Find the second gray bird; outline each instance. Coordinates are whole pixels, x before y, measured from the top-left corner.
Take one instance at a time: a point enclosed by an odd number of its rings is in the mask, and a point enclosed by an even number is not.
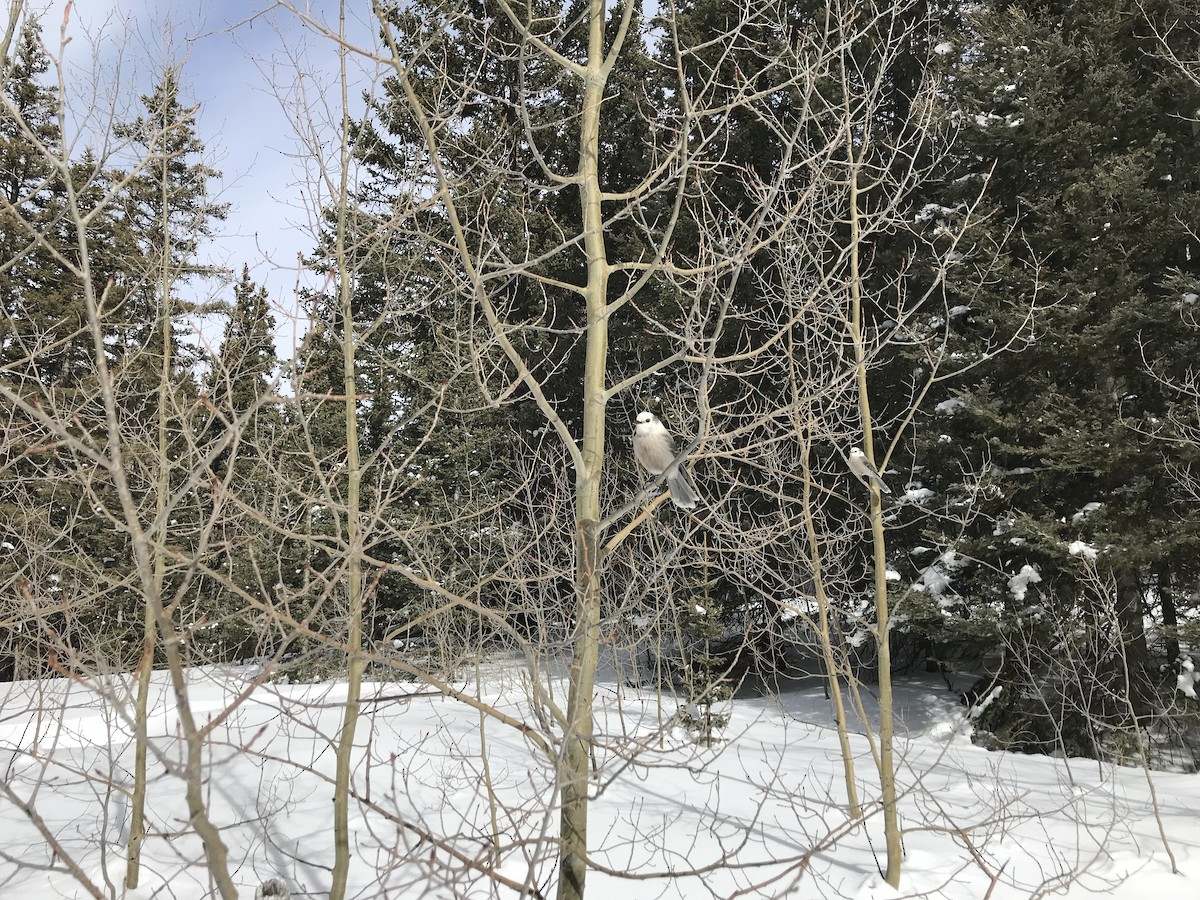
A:
[[[653,476],[665,473],[672,501],[678,507],[689,509],[695,508],[699,499],[695,489],[690,483],[685,472],[680,468],[682,460],[676,462],[677,451],[671,435],[657,417],[646,410],[638,414],[633,439],[634,454],[639,463]]]
[[[882,493],[891,494],[890,489],[872,465],[863,451],[857,447],[852,447],[849,452],[847,462],[851,472],[865,484],[874,483]]]

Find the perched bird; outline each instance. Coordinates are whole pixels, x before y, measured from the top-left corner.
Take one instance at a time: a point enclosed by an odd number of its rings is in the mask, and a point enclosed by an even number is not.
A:
[[[891,494],[890,489],[870,462],[864,452],[859,447],[851,447],[847,461],[850,471],[865,484],[874,483],[882,493]]]
[[[289,900],[290,894],[283,879],[273,878],[260,885],[255,894],[255,900]]]
[[[652,475],[656,476],[665,473],[672,500],[676,506],[687,509],[695,508],[699,499],[695,489],[690,483],[685,472],[681,468],[682,460],[676,460],[677,452],[671,435],[658,418],[647,410],[638,414],[633,439],[634,454],[639,463]]]

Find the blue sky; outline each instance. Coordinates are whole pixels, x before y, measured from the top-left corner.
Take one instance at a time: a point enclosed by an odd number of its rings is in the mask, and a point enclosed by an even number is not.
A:
[[[307,277],[297,266],[297,255],[313,249],[313,208],[321,193],[314,187],[311,139],[306,147],[296,136],[302,132],[329,141],[334,135],[326,121],[336,113],[338,57],[334,44],[306,29],[293,12],[276,8],[267,0],[258,4],[223,0],[183,5],[169,0],[77,0],[67,24],[70,42],[64,50],[68,87],[76,109],[97,107],[88,101],[94,86],[105,100],[94,114],[97,122],[109,117],[109,101],[119,118],[138,113],[139,96],[150,91],[165,65],[180,65],[183,100],[200,104],[196,125],[210,153],[209,163],[224,174],[214,189],[217,199],[232,205],[219,237],[204,251],[209,261],[238,271],[247,263],[255,279],[267,287],[277,312],[277,351],[288,358],[306,326],[294,316],[296,285]],[[55,0],[42,17],[45,41],[56,56],[65,0]],[[366,19],[370,7],[365,2],[351,2],[360,11],[348,24],[348,33],[358,42],[369,43],[375,30]],[[337,0],[316,0],[302,5],[315,17],[337,26]],[[355,103],[371,80],[358,62],[352,98]],[[221,323],[197,323],[207,341],[219,340]],[[304,105],[317,117],[311,128],[296,111]],[[209,295],[222,288],[217,284],[193,287],[196,293]],[[334,162],[332,148],[320,154]]]

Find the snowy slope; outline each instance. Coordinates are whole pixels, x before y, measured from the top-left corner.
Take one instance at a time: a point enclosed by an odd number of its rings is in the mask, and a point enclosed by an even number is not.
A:
[[[830,711],[818,682],[780,697],[737,700],[722,745],[699,749],[668,722],[679,703],[624,686],[615,677],[597,687],[603,722],[595,756],[600,767],[589,827],[594,868],[587,878],[594,898],[847,897],[1027,898],[1066,888],[1066,897],[1200,897],[1200,776],[1155,773],[1153,779],[1168,839],[1183,874],[1173,874],[1157,829],[1144,772],[1075,761],[990,753],[970,745],[956,698],[937,681],[900,682],[896,705],[904,733],[898,744],[906,859],[900,892],[886,885],[878,873],[885,853],[880,816],[872,804],[866,822],[847,820],[843,775]],[[476,710],[411,683],[368,686],[368,718],[359,731],[356,789],[364,802],[353,806],[352,897],[517,897],[492,876],[554,892],[554,767],[518,729],[492,720],[486,726],[486,780]],[[0,691],[0,758],[7,786],[0,802],[4,857],[0,858],[0,898],[89,897],[67,868],[68,856],[106,897],[202,898],[212,892],[198,840],[186,824],[174,696],[157,675],[151,741],[150,825],[139,889],[122,891],[133,747],[123,716],[131,706],[129,681],[17,683]],[[189,695],[200,721],[215,721],[206,752],[208,804],[222,831],[243,897],[269,877],[284,876],[296,897],[326,895],[332,858],[331,782],[343,687],[261,685],[237,702],[255,671],[244,669],[194,671]],[[526,697],[528,676],[515,664],[494,664],[483,675],[483,697],[505,712],[536,725]],[[869,802],[879,794],[866,738],[860,733],[852,737],[861,796]],[[549,680],[556,701],[564,702],[562,681]],[[47,834],[59,842],[61,854],[52,856]]]

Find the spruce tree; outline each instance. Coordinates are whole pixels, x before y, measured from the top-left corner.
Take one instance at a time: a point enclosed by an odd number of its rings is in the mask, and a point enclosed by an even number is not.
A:
[[[204,561],[213,574],[199,580],[196,618],[205,617],[207,626],[195,636],[193,644],[211,659],[241,658],[266,649],[262,640],[269,631],[268,623],[246,603],[246,595],[268,606],[277,600],[277,586],[292,582],[278,535],[295,518],[289,512],[291,504],[278,473],[282,458],[279,445],[286,432],[280,406],[270,383],[278,364],[274,340],[274,319],[265,289],[253,282],[245,265],[234,291],[221,344],[203,383],[202,404],[209,414],[198,423],[198,450],[208,459],[207,490],[201,502],[206,520],[212,520],[213,548]]]
[[[228,206],[212,202],[208,185],[220,174],[204,162],[204,146],[196,127],[197,108],[183,105],[177,70],[167,67],[153,92],[141,98],[146,111],[131,121],[115,124],[114,132],[138,163],[118,199],[124,232],[120,273],[121,305],[112,314],[112,369],[123,418],[127,477],[144,510],[149,532],[156,539],[156,587],[169,602],[188,590],[195,572],[187,567],[166,573],[167,544],[187,556],[198,554],[204,510],[198,493],[179,491],[188,476],[204,463],[195,443],[197,421],[196,347],[180,340],[180,317],[198,306],[182,294],[185,286],[217,274],[219,270],[198,260],[200,248],[226,214]],[[136,621],[142,614],[135,609],[126,618]],[[136,597],[136,604],[144,607],[146,598]]]
[[[204,145],[196,129],[197,107],[186,108],[181,99],[177,70],[168,67],[152,93],[141,98],[146,112],[130,122],[120,124],[113,130],[142,162],[122,196],[123,211],[129,231],[135,236],[141,261],[127,260],[126,278],[129,294],[122,315],[125,322],[119,348],[125,359],[141,369],[149,383],[154,383],[164,351],[171,356],[173,373],[189,370],[193,354],[180,355],[176,317],[195,307],[177,293],[185,283],[218,274],[218,270],[197,260],[198,249],[214,232],[215,224],[226,217],[229,205],[214,202],[209,193],[210,181],[221,175],[204,161]],[[171,323],[164,329],[163,317]]]
[[[1180,290],[1167,282],[1170,271],[1196,278],[1200,253],[1189,225],[1200,211],[1194,132],[1190,124],[1200,93],[1162,57],[1145,15],[1179,24],[1196,13],[1166,0],[1139,7],[1115,0],[1090,3],[1056,2],[979,4],[947,55],[954,89],[958,167],[947,179],[947,196],[963,202],[986,183],[986,219],[963,245],[1004,247],[986,290],[957,298],[961,315],[947,330],[963,354],[973,354],[999,334],[1021,330],[1011,311],[1023,305],[1037,310],[1021,350],[983,364],[957,383],[927,418],[920,455],[925,485],[943,493],[949,511],[971,508],[982,514],[957,539],[956,596],[944,596],[932,616],[952,642],[961,623],[996,621],[1010,644],[1025,656],[1026,678],[1085,681],[1062,705],[1076,712],[1067,729],[1071,751],[1101,752],[1093,738],[1095,725],[1127,725],[1126,691],[1139,717],[1150,713],[1159,681],[1162,647],[1149,640],[1142,623],[1167,619],[1162,584],[1194,578],[1200,519],[1169,477],[1163,458],[1184,464],[1190,452],[1153,439],[1170,402],[1155,374],[1182,373],[1200,349],[1195,333],[1180,327]],[[923,219],[928,232],[955,227],[955,201],[950,199]],[[962,463],[989,474],[980,490],[960,477]],[[1064,657],[1087,671],[1063,674]],[[1027,565],[1037,571],[1040,583],[1021,575]]]
[[[782,164],[789,136],[802,135],[793,156],[827,154],[843,128],[844,90],[818,49],[801,41],[828,23],[826,4],[795,0],[759,19],[725,3],[696,0],[676,6],[672,29],[686,48],[680,73],[664,24],[635,17],[631,26],[644,34],[610,78],[599,164],[604,188],[615,195],[634,188],[669,156],[676,129],[696,129],[696,178],[719,208],[684,203],[669,244],[674,264],[696,275],[656,276],[610,318],[611,381],[661,365],[633,391],[618,394],[608,406],[612,433],[625,437],[639,408],[669,406],[697,394],[700,352],[737,357],[743,348],[769,342],[793,313],[777,303],[781,249],[766,239],[732,275],[708,268],[714,243],[754,240],[728,227],[752,219],[760,198],[751,185],[769,183]],[[469,236],[484,235],[501,249],[493,263],[499,274],[514,260],[539,259],[535,277],[497,278],[493,301],[505,322],[521,323],[508,336],[538,371],[547,398],[575,427],[581,390],[582,334],[578,298],[562,285],[579,285],[585,277],[578,254],[550,252],[580,214],[575,190],[555,189],[541,168],[571,172],[579,144],[574,121],[562,115],[583,87],[521,48],[521,40],[502,11],[477,1],[445,29],[430,11],[436,4],[413,4],[393,14],[402,48],[424,47],[412,68],[412,84],[433,109],[464,103],[465,126],[438,134],[445,161],[465,200],[458,211]],[[365,332],[362,390],[371,398],[363,434],[383,434],[369,419],[383,409],[411,411],[441,397],[437,453],[421,466],[422,491],[439,490],[454,504],[468,482],[485,498],[498,496],[516,475],[528,435],[538,433],[542,418],[478,320],[464,322],[456,296],[462,277],[436,268],[443,254],[428,254],[426,241],[453,243],[448,224],[433,210],[386,234],[354,292]],[[878,117],[870,119],[884,167],[886,148],[911,139],[910,111],[936,27],[915,28],[916,21],[938,22],[955,14],[932,4],[915,4],[898,17],[881,3],[873,30],[854,46],[848,68],[860,73],[851,90],[866,91],[877,77],[888,84]],[[421,140],[393,81],[355,138],[369,177],[358,199],[375,222],[388,223],[401,201],[421,194]],[[784,416],[760,426],[761,397],[788,397],[792,366],[763,367],[751,362],[726,367],[706,385],[715,433],[742,434],[736,441],[774,448],[794,444],[794,424]],[[796,522],[796,468],[787,462],[756,465],[730,446],[719,482],[739,484],[732,543],[779,514]],[[672,213],[673,189],[666,187],[643,201],[635,215],[613,217],[604,230],[614,265],[646,259]],[[720,338],[710,349],[700,344],[689,299],[727,290],[732,298]],[[537,7],[535,28],[567,56],[578,51],[571,28],[584,7]],[[767,592],[794,591],[807,577],[786,535],[760,550],[778,579]],[[838,225],[826,237],[830,272],[809,272],[813,281],[836,276],[849,231]],[[913,245],[882,231],[872,237],[876,255],[903,260]],[[679,75],[688,89],[702,90],[710,113],[693,122],[683,102]],[[398,449],[424,437],[427,419],[412,416],[393,436]],[[829,342],[793,327],[796,353],[820,357]],[[815,92],[795,56],[800,46],[825,70]],[[747,598],[736,576],[716,590],[733,610]],[[608,283],[614,300],[637,279],[619,272]],[[907,34],[902,65],[889,56],[894,31]],[[845,187],[831,182],[813,187],[844,206]],[[882,299],[895,294],[887,276],[873,287]],[[670,423],[686,435],[706,423],[686,420]],[[760,108],[743,103],[747,91],[760,95]],[[632,481],[633,472],[613,465],[614,476]],[[502,399],[507,408],[502,415],[484,408]],[[895,407],[906,408],[905,377]],[[667,363],[686,345],[692,357]],[[450,87],[469,82],[469,98]],[[898,154],[889,164],[902,168],[907,158]],[[548,479],[557,473],[548,468],[532,476]],[[869,191],[868,204],[886,204]],[[337,330],[333,315],[321,328]],[[618,437],[612,459],[622,458]]]
[[[21,623],[6,633],[12,644],[4,650],[38,668],[53,656],[70,660],[78,652],[122,657],[118,625],[108,617],[115,599],[128,595],[119,571],[129,552],[126,538],[95,512],[96,499],[108,496],[87,457],[77,456],[46,421],[71,424],[72,434],[86,440],[104,429],[95,371],[95,346],[81,284],[78,224],[68,213],[67,187],[73,188],[99,248],[92,258],[97,291],[117,268],[122,226],[115,215],[97,207],[112,182],[89,152],[74,164],[65,159],[57,122],[58,93],[47,81],[49,61],[41,47],[38,22],[30,18],[23,27],[14,57],[7,67],[0,118],[0,169],[4,177],[0,227],[0,404],[6,422],[0,494],[0,569],[12,622]]]
[[[420,193],[423,174],[414,164],[421,140],[392,81],[354,135],[356,152],[367,173],[351,224],[362,252],[353,259],[355,326],[364,337],[358,348],[362,435],[368,468],[363,490],[382,480],[395,490],[391,466],[406,460],[405,487],[388,507],[399,531],[415,515],[426,519],[451,513],[462,522],[461,532],[441,531],[446,546],[436,552],[452,559],[473,542],[472,558],[450,566],[466,578],[484,560],[506,551],[499,531],[470,524],[463,510],[486,511],[524,480],[544,481],[543,491],[569,489],[558,468],[528,470],[528,443],[541,444],[543,419],[483,322],[463,318],[461,278],[430,245],[451,239],[447,221],[434,210],[396,221],[394,215]],[[425,100],[437,107],[446,82],[470,76],[469,128],[442,134],[444,155],[456,181],[472,199],[460,208],[470,235],[501,234],[500,251],[490,264],[498,273],[508,260],[547,256],[537,274],[570,285],[582,284],[586,273],[575,253],[549,252],[561,238],[560,222],[577,222],[580,214],[575,190],[542,191],[538,157],[525,141],[522,116],[529,116],[543,160],[557,171],[574,168],[578,137],[573,119],[562,114],[577,98],[582,86],[553,66],[520,56],[521,40],[503,12],[488,2],[472,2],[457,11],[455,29],[442,29],[432,12],[438,4],[417,3],[391,14],[403,47],[431,47],[417,56],[411,78]],[[575,292],[532,278],[495,279],[490,298],[507,321],[523,323],[510,338],[539,371],[547,398],[578,429],[583,347],[580,299]],[[646,56],[631,55],[631,63],[613,75],[614,102],[630,109],[625,132],[604,143],[603,170],[610,190],[629,189],[650,165],[637,132],[646,122],[637,105],[649,77]],[[327,298],[314,297],[316,327],[305,345],[309,390],[329,378],[330,394],[340,394],[338,362],[320,348],[339,339],[345,324]],[[578,20],[582,8],[540,4],[541,29],[563,41],[565,52],[578,53],[578,35],[561,24]],[[664,354],[666,344],[632,331],[632,321],[614,323],[616,339],[641,352]],[[380,604],[402,609],[414,599],[404,580],[388,575],[380,582]],[[614,247],[628,234],[628,253],[639,253],[635,226],[623,221],[612,225]],[[378,547],[381,558],[403,560],[403,548]],[[623,286],[613,279],[614,296]]]
[[[0,299],[4,314],[0,329],[0,359],[32,373],[38,383],[48,385],[56,382],[77,359],[73,342],[85,318],[78,285],[53,256],[71,246],[59,241],[58,225],[63,215],[61,176],[46,155],[56,153],[60,139],[57,116],[57,89],[42,83],[50,64],[40,44],[40,29],[36,20],[30,19],[22,29],[14,60],[7,69],[4,87],[4,113],[0,118],[0,157],[2,161],[4,206],[0,213],[0,254],[5,266],[0,274]]]
[[[233,291],[233,301],[217,358],[206,380],[212,400],[217,407],[237,415],[253,412],[267,395],[271,378],[277,366],[274,336],[275,319],[271,310],[266,290],[251,279],[248,265],[243,267],[241,276]]]

